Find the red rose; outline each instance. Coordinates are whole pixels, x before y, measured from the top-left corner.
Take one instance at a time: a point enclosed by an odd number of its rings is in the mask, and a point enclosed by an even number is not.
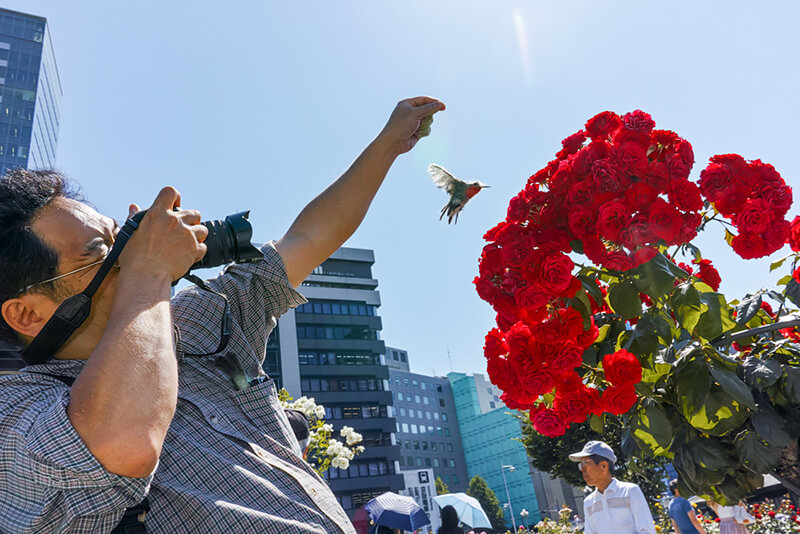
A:
[[[600,263],[602,267],[612,270],[619,271],[626,271],[632,269],[634,266],[633,262],[625,252],[621,251],[615,251],[607,254]]]
[[[694,260],[693,263],[699,265],[699,270],[697,277],[712,288],[715,292],[718,290],[721,282],[721,278],[717,270],[713,266],[710,260],[706,259],[702,259],[700,260]]]
[[[570,211],[568,221],[568,226],[571,232],[577,237],[582,237],[595,232],[594,213],[588,209],[581,206],[577,206]]]
[[[619,116],[610,111],[604,111],[589,119],[585,126],[586,135],[587,135],[594,140],[606,138],[619,128],[621,122]]]
[[[679,142],[677,143],[676,150],[681,159],[687,164],[691,167],[695,162],[693,150],[691,144],[687,141],[685,139],[679,138]]]
[[[586,140],[586,136],[583,130],[573,134],[562,140],[562,144],[563,148],[567,155],[572,154],[578,151]]]
[[[702,216],[698,213],[694,212],[691,212],[683,214],[683,225],[677,238],[677,241],[681,243],[688,243],[697,236],[697,229],[700,225],[702,221]]]
[[[528,344],[531,337],[531,333],[529,327],[520,321],[511,327],[505,334],[505,339],[508,346],[508,351],[511,357],[523,357],[528,354]]]
[[[482,276],[492,277],[500,273],[505,270],[505,266],[503,262],[502,252],[496,244],[491,243],[484,246],[479,263],[479,271]]]
[[[549,359],[545,362],[547,366],[552,372],[554,376],[559,376],[564,373],[572,371],[582,363],[583,348],[572,341],[565,341],[552,349],[549,355]]]
[[[632,218],[626,228],[622,230],[620,237],[621,243],[631,250],[641,246],[651,243],[657,239],[651,229],[651,225],[648,218],[644,215],[640,214]]]
[[[520,309],[529,309],[534,310],[545,307],[548,303],[548,299],[544,289],[536,284],[530,284],[524,287],[518,288],[514,295],[515,301],[517,305]]]
[[[603,359],[603,367],[605,374],[605,378],[615,386],[632,385],[641,381],[642,377],[642,368],[641,364],[636,356],[626,350],[622,349],[607,355]]]
[[[760,235],[752,234],[739,234],[733,238],[731,245],[734,250],[734,252],[744,259],[752,259],[761,257],[765,255],[766,247],[764,240]]]
[[[654,130],[651,132],[651,136],[653,143],[663,146],[669,149],[676,143],[682,139],[674,132],[667,130]]]
[[[484,354],[487,359],[497,358],[498,357],[507,354],[509,349],[508,345],[505,340],[503,332],[496,328],[491,329],[485,337]]]
[[[502,358],[491,358],[487,360],[487,372],[492,383],[502,390],[507,391],[514,391],[518,386],[517,380],[506,359]]]
[[[649,114],[640,110],[635,110],[623,116],[622,121],[625,128],[629,130],[638,131],[644,131],[649,134],[655,126],[655,123]]]
[[[756,188],[767,187],[777,187],[784,186],[785,184],[784,180],[771,164],[764,163],[759,160],[752,160],[748,166],[750,171],[754,179],[754,185]]]
[[[788,240],[791,230],[791,226],[789,222],[781,219],[771,224],[762,235],[765,245],[765,254],[768,255],[780,249]]]
[[[781,218],[785,216],[792,204],[792,191],[791,187],[782,185],[770,186],[759,191],[760,196],[768,203],[776,218]]]
[[[701,176],[699,181],[699,185],[704,196],[711,202],[716,202],[728,194],[729,190],[733,187],[732,180],[732,174],[730,170],[727,166],[716,163],[711,163],[701,172]]]
[[[520,222],[526,220],[530,213],[530,205],[528,200],[521,194],[511,198],[507,212],[507,219],[511,222]]]
[[[552,345],[557,345],[567,340],[571,340],[575,339],[583,333],[583,317],[575,308],[561,308],[556,311],[555,315],[549,317],[533,328],[532,333],[535,338],[541,342]]]
[[[790,233],[788,241],[792,250],[796,252],[800,252],[800,216],[796,216],[791,223]]]
[[[519,310],[515,303],[513,298],[509,295],[504,293],[499,293],[492,304],[499,317],[502,317],[504,323],[510,323],[506,328],[511,328],[518,320]],[[506,329],[503,325],[497,324],[502,329]]]
[[[526,394],[536,397],[550,392],[553,388],[555,384],[553,376],[547,369],[540,369],[519,377],[520,384]]]
[[[590,328],[579,335],[575,340],[577,344],[585,349],[592,345],[599,335],[599,330],[594,321],[593,316],[590,316]],[[596,306],[594,299],[590,296],[590,303],[593,304],[593,308],[592,312],[595,313],[594,307]]]
[[[732,221],[737,227],[741,233],[759,234],[763,233],[774,219],[774,214],[769,205],[764,199],[749,199],[741,208]]]
[[[497,235],[504,227],[508,225],[508,223],[504,221],[499,223],[494,227],[489,230],[482,236],[485,241],[495,241]]]
[[[666,192],[670,179],[668,170],[665,163],[660,161],[653,161],[648,167],[647,172],[644,178],[645,182],[652,186],[656,190],[660,192]]]
[[[525,402],[529,399],[526,398],[520,399],[516,397],[509,392],[504,392],[500,397],[501,400],[507,408],[514,410],[526,410],[531,408],[532,402]]]
[[[591,176],[595,183],[598,193],[615,193],[622,190],[625,183],[623,177],[611,161],[607,159],[601,159],[594,162],[591,169]]]
[[[561,395],[556,395],[553,402],[553,410],[567,423],[581,423],[585,421],[588,416],[592,411],[592,397],[581,389],[579,389],[573,392]]]
[[[645,149],[638,144],[630,142],[627,142],[615,145],[613,152],[616,161],[621,168],[626,170],[628,173],[638,177],[644,176],[648,167],[648,161]]]
[[[591,203],[595,195],[595,183],[591,180],[584,180],[576,182],[572,185],[567,195],[567,200],[570,204],[577,205],[586,205]]]
[[[701,192],[697,185],[685,179],[680,179],[671,181],[669,188],[669,193],[668,197],[671,202],[683,211],[699,211],[703,206],[703,201],[701,196]]]
[[[637,401],[637,395],[633,385],[625,385],[621,386],[612,386],[605,389],[602,395],[603,406],[605,411],[615,415],[621,415],[629,411]]]
[[[649,219],[653,233],[659,238],[664,240],[668,244],[673,244],[683,224],[683,219],[680,213],[671,205],[658,198],[651,208]]]
[[[621,230],[627,225],[629,216],[626,207],[621,203],[612,201],[604,204],[599,208],[597,227],[598,233],[603,237],[614,242],[618,242]]]
[[[559,293],[569,287],[572,280],[572,272],[574,264],[570,258],[564,254],[557,253],[548,255],[541,264],[539,271],[539,280],[542,286],[553,293]]]
[[[573,392],[583,386],[582,379],[576,372],[572,371],[570,372],[566,372],[560,375],[556,379],[556,395],[562,395]]]
[[[606,247],[597,235],[587,235],[581,239],[584,249],[584,253],[590,261],[597,264],[603,260],[607,254]]]
[[[480,298],[491,304],[495,301],[499,293],[499,291],[493,283],[488,279],[484,277],[476,277],[473,281],[476,287],[476,290]]]
[[[565,423],[553,409],[544,409],[534,413],[531,409],[531,421],[536,432],[547,437],[557,437],[563,435],[568,427]]]
[[[650,247],[642,247],[633,252],[630,256],[633,266],[637,267],[652,260],[658,253],[657,249]]]
[[[644,210],[648,208],[651,203],[658,197],[659,191],[658,191],[646,182],[636,182],[629,187],[624,191],[626,204],[634,211]]]

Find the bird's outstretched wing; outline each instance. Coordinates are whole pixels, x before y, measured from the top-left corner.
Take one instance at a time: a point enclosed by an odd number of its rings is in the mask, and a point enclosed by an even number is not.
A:
[[[434,183],[437,187],[442,188],[449,194],[452,194],[455,187],[459,180],[438,164],[433,163],[428,166],[428,171],[431,176]]]

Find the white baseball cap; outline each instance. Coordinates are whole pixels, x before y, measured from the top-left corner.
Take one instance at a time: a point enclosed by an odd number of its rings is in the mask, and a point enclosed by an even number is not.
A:
[[[574,462],[579,462],[584,458],[594,455],[600,456],[616,464],[617,459],[611,447],[602,441],[594,441],[594,440],[586,443],[582,450],[580,452],[574,453],[569,455],[569,459]]]

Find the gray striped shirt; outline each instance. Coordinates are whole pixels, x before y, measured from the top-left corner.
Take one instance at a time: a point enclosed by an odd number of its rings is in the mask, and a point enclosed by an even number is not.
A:
[[[354,532],[352,525],[325,482],[301,459],[299,447],[278,400],[272,379],[238,392],[214,365],[214,357],[191,357],[186,354],[202,354],[217,349],[224,303],[219,296],[193,287],[178,293],[172,301],[173,318],[178,336],[179,382],[178,404],[155,471],[148,478],[127,478],[107,472],[88,450],[65,415],[71,392],[61,381],[38,373],[76,377],[82,371],[84,360],[55,361],[25,368],[21,374],[0,378],[0,532],[73,533],[109,532],[120,520],[125,508],[135,505],[148,495],[151,507],[145,522],[151,533],[204,532],[315,533]],[[306,300],[289,285],[282,260],[271,243],[263,246],[264,261],[232,266],[209,284],[229,297],[234,327],[226,352],[235,354],[250,377],[262,375],[266,340],[281,314]]]

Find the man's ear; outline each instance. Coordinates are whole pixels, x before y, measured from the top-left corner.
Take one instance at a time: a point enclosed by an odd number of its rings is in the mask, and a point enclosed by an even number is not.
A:
[[[43,295],[35,294],[27,294],[4,301],[0,309],[3,318],[9,326],[19,334],[26,337],[32,338],[36,336],[52,315],[57,307],[53,301]]]

